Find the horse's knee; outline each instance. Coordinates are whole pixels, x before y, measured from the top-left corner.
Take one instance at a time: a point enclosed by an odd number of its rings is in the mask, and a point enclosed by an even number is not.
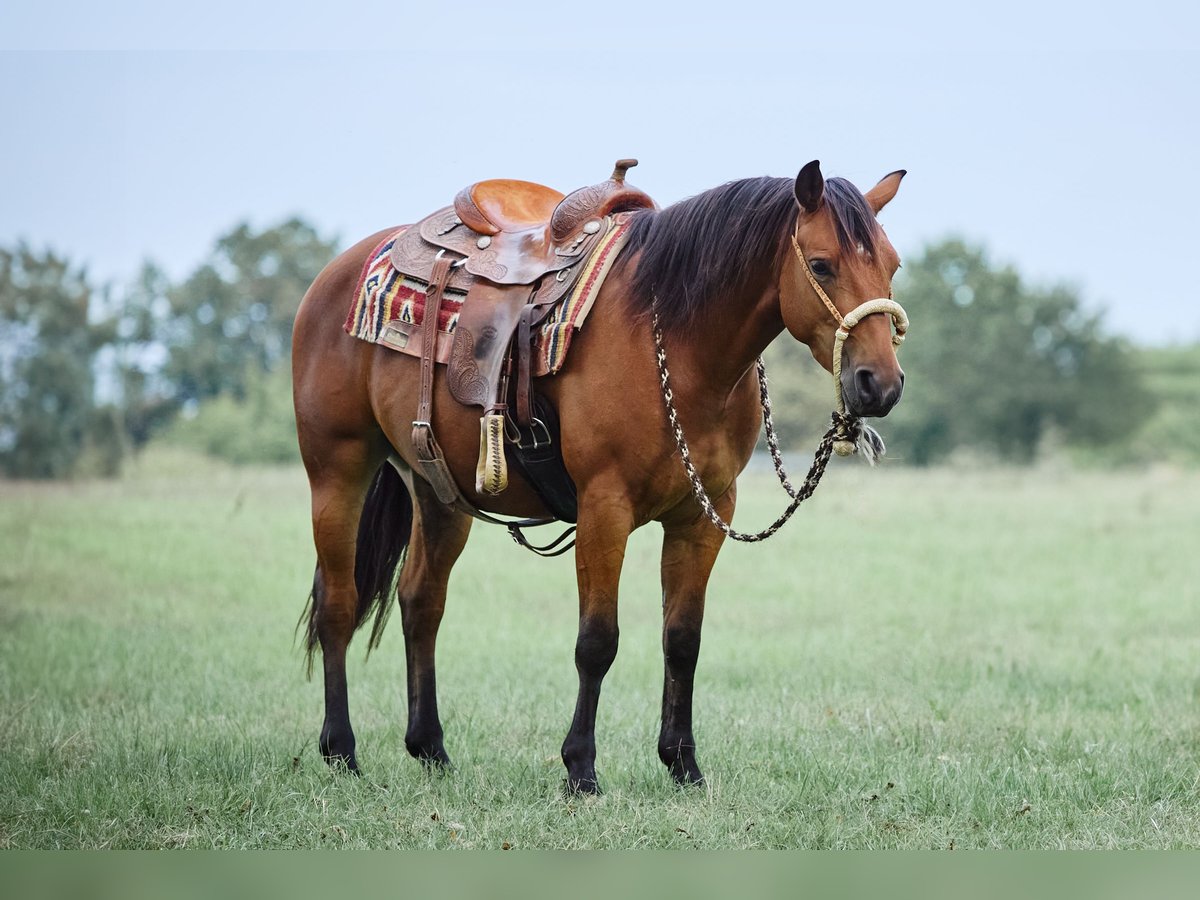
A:
[[[586,618],[581,621],[575,651],[575,661],[580,672],[593,678],[602,678],[607,672],[616,657],[619,639],[619,630],[615,621],[607,618]]]

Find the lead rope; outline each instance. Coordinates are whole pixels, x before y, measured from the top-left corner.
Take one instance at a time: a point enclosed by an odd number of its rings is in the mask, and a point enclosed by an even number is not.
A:
[[[892,317],[895,328],[893,343],[897,347],[902,343],[909,324],[907,313],[891,297],[868,300],[843,317],[812,273],[793,233],[792,244],[801,267],[814,291],[839,324],[835,336],[833,354],[833,373],[836,408],[832,414],[832,424],[820,441],[812,464],[799,491],[794,488],[785,469],[774,426],[765,366],[761,356],[757,361],[757,374],[767,442],[777,476],[792,502],[770,526],[757,533],[739,532],[721,518],[708,495],[696,470],[674,405],[669,373],[657,311],[652,311],[652,329],[664,401],[679,452],[694,495],[703,512],[716,527],[733,540],[750,543],[762,541],[776,533],[792,516],[802,502],[812,496],[823,475],[832,452],[845,457],[860,449],[871,466],[887,450],[877,431],[846,411],[841,382],[841,360],[844,343],[853,327],[867,316],[876,313],[887,313]]]
[[[744,533],[736,530],[721,518],[704,488],[694,464],[674,405],[669,373],[657,312],[652,314],[652,327],[657,353],[657,361],[666,409],[680,455],[694,495],[703,512],[714,525],[733,540],[750,543],[765,540],[777,532],[793,515],[801,503],[813,494],[823,475],[832,452],[836,436],[844,431],[849,432],[854,426],[843,413],[833,412],[833,424],[822,438],[804,482],[798,491],[793,488],[784,469],[770,413],[770,402],[767,390],[765,366],[760,357],[757,367],[761,400],[768,431],[768,442],[780,481],[793,500],[781,515],[768,528],[756,533]]]

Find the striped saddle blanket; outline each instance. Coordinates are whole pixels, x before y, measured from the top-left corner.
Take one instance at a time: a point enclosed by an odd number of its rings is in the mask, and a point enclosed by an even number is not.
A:
[[[391,263],[390,256],[393,245],[407,227],[390,234],[374,249],[365,262],[344,327],[349,335],[419,357],[421,353],[420,327],[423,323],[427,283],[401,273]],[[541,376],[557,373],[564,365],[573,333],[582,326],[627,235],[628,222],[621,216],[596,246],[583,268],[574,287],[545,318],[535,334],[532,375]],[[438,318],[437,361],[446,364],[466,292],[447,287]]]

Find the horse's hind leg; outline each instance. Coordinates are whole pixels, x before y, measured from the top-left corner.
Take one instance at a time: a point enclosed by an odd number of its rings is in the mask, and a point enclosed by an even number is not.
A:
[[[426,763],[448,765],[450,761],[443,744],[443,731],[439,716],[436,693],[435,644],[444,609],[450,572],[464,547],[473,521],[471,517],[442,504],[427,484],[419,479],[410,479],[415,500],[414,527],[406,561],[402,569],[398,590],[405,640],[407,672],[408,718],[405,740],[408,753]]]
[[[355,576],[356,541],[360,515],[371,478],[378,466],[380,453],[366,440],[328,441],[319,449],[304,446],[312,493],[313,531],[318,560],[314,583],[310,630],[310,653],[314,637],[321,647],[324,678],[325,717],[320,736],[319,750],[329,764],[344,764],[350,771],[358,772],[354,736],[349,717],[346,675],[346,651],[360,618]]]
[[[661,728],[658,745],[659,756],[677,783],[698,784],[704,780],[696,761],[696,746],[692,728],[693,679],[699,653],[707,582],[725,536],[704,517],[700,518],[683,527],[665,526],[661,568],[663,596],[663,648],[665,665]],[[732,490],[716,502],[719,513],[728,521],[733,512]]]

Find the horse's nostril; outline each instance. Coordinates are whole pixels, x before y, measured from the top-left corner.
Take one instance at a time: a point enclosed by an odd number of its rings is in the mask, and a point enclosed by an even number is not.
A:
[[[865,405],[871,404],[878,399],[880,394],[878,381],[873,370],[865,367],[860,367],[855,372],[855,385],[860,401]]]

